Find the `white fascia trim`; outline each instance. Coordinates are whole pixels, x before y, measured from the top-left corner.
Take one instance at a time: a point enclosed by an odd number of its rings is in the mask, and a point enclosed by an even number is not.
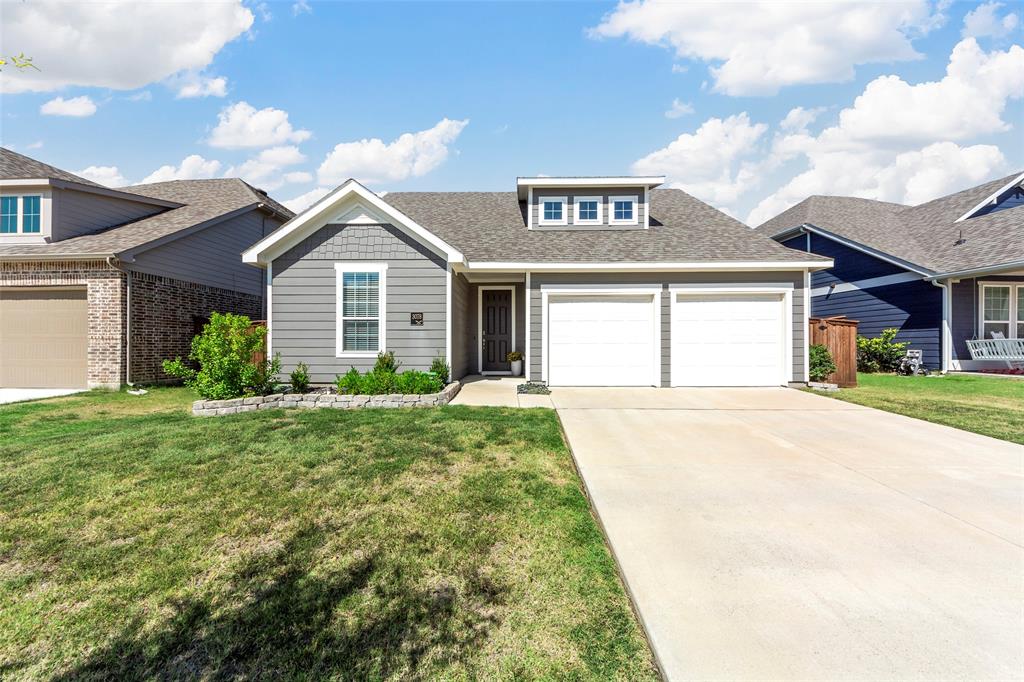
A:
[[[452,314],[453,306],[453,284],[452,280],[453,276],[451,263],[446,265],[446,288],[445,311],[446,322],[445,343],[445,361],[449,367],[449,375],[451,370],[452,356],[453,324],[453,318]]]
[[[608,225],[638,225],[639,199],[638,195],[623,195],[611,196],[608,197]],[[632,215],[632,219],[615,219],[614,214],[614,205],[616,201],[627,201],[631,201],[633,205]]]
[[[477,337],[479,344],[477,351],[477,373],[483,375],[510,375],[511,371],[492,371],[484,372],[482,369],[483,321],[482,309],[483,291],[488,290],[507,290],[511,292],[510,320],[511,341],[512,351],[516,351],[515,306],[515,285],[480,285],[478,289],[477,330]]]
[[[265,281],[266,289],[266,334],[267,358],[273,358],[272,349],[272,294],[273,272],[272,263],[268,263],[266,271],[266,277]]]
[[[980,210],[988,205],[997,203],[1000,196],[1007,191],[1024,181],[1024,173],[1022,173],[994,193],[990,195],[976,205],[954,222],[960,222],[970,218]]]
[[[598,225],[603,224],[603,196],[591,196],[575,195],[573,203],[574,209],[574,217],[573,224],[580,225]],[[593,201],[597,203],[597,215],[596,219],[588,219],[584,220],[579,217],[580,213],[580,203],[583,201]]]
[[[833,285],[816,287],[811,292],[811,296],[817,297],[833,293],[839,293],[867,289],[896,284],[917,281],[925,281],[926,278],[916,273],[907,272],[849,282],[837,283]]]
[[[525,346],[523,350],[524,371],[523,374],[527,381],[532,379],[530,370],[531,340],[531,274],[528,270],[525,275],[525,280],[524,293],[525,299],[524,303],[525,313]]]
[[[43,178],[41,179],[0,179],[0,188],[11,187],[42,186],[50,186],[54,184],[50,179]]]
[[[826,261],[803,261],[783,262],[777,261],[747,262],[743,261],[717,262],[598,262],[591,263],[571,262],[510,262],[476,261],[466,263],[466,270],[487,271],[523,271],[528,270],[539,272],[587,271],[592,272],[609,271],[655,271],[666,272],[689,271],[794,271],[807,269],[816,270],[831,268],[835,263],[830,259]]]
[[[669,291],[685,293],[783,293],[794,290],[794,284],[787,282],[765,282],[763,283],[678,283],[669,285]]]
[[[387,351],[386,338],[387,317],[386,298],[386,275],[389,264],[380,262],[350,261],[339,261],[334,263],[336,275],[336,308],[335,312],[336,332],[336,358],[376,358],[378,353]],[[343,350],[343,321],[342,317],[343,277],[343,272],[379,272],[378,307],[378,351],[371,351],[347,352]]]
[[[822,229],[809,223],[804,223],[798,228],[812,232],[848,247],[879,259],[907,270],[918,273],[926,277],[934,275],[934,271],[929,270],[872,248]],[[785,234],[791,230],[787,230],[778,234]]]
[[[354,179],[350,179],[266,237],[258,242],[243,253],[243,262],[262,265],[272,259],[272,248],[283,244],[290,245],[292,236],[304,228],[326,219],[333,214],[335,207],[353,195],[358,197],[374,208],[392,219],[396,225],[405,229],[421,242],[434,248],[450,262],[461,262],[465,259],[459,251],[407,216]]]
[[[610,283],[608,284],[542,284],[540,288],[542,293],[565,294],[569,295],[578,294],[648,294],[660,292],[663,288],[659,285],[654,285],[647,283],[634,284],[628,283]]]
[[[809,271],[805,271],[803,279],[803,305],[804,309],[803,318],[803,379],[805,383],[810,381],[809,372],[809,354],[810,338],[809,319],[811,315],[811,296],[810,292],[811,278]]]
[[[548,177],[517,177],[517,184],[518,193],[520,200],[526,196],[524,190],[528,190],[534,187],[556,187],[560,188],[583,187],[644,187],[651,188],[659,186],[665,182],[665,176],[640,176],[586,177]]]
[[[568,203],[567,196],[543,196],[538,199],[537,205],[538,211],[538,226],[555,225],[568,225],[568,219],[567,215],[568,211]],[[558,220],[548,220],[544,218],[544,204],[547,202],[560,202],[562,207],[561,212],[562,217]]]
[[[954,279],[976,277],[974,276],[995,275],[1007,271],[1012,271],[1024,269],[1024,261],[1012,261],[1012,262],[996,265],[937,274],[929,278],[933,280],[945,279],[950,278]]]
[[[528,189],[527,204],[527,224],[528,230],[533,228],[533,209],[534,205],[533,198],[533,191],[532,187]]]

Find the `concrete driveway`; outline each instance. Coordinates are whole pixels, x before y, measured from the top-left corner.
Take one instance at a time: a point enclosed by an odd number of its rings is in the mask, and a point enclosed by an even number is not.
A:
[[[811,394],[781,389],[555,389],[552,396],[586,485],[665,673],[672,679],[1024,679],[1024,447]]]
[[[64,396],[85,391],[87,389],[60,389],[38,388],[0,388],[0,405],[10,403]]]

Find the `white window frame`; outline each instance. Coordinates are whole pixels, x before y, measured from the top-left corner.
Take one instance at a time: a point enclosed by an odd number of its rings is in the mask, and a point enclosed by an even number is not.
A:
[[[574,224],[585,225],[598,225],[603,224],[603,196],[574,196]],[[597,203],[597,215],[596,219],[580,219],[580,204],[585,201],[593,201]]]
[[[977,315],[978,324],[977,333],[979,339],[989,339],[990,337],[985,335],[985,324],[1007,324],[1008,330],[1006,338],[1011,339],[1024,338],[1017,334],[1017,327],[1024,323],[1024,318],[1018,304],[1019,290],[1024,288],[1024,283],[1019,283],[1012,281],[988,281],[979,283],[980,294]],[[1009,300],[1008,321],[985,320],[985,302],[986,290],[993,288],[1009,288]]]
[[[538,225],[567,225],[567,215],[568,201],[566,196],[542,196],[538,198]],[[562,208],[560,220],[547,220],[544,216],[544,204],[547,202],[560,202]]]
[[[386,275],[388,267],[387,263],[361,262],[335,262],[336,280],[336,309],[335,313],[336,327],[336,358],[374,358],[381,352],[387,349],[386,340],[387,314],[386,297]],[[343,336],[344,331],[343,304],[343,282],[345,273],[367,273],[374,272],[379,274],[378,309],[377,318],[379,322],[378,335],[378,350],[372,351],[344,351]]]
[[[0,236],[11,236],[21,234],[22,220],[22,197],[19,195],[11,195],[3,195],[4,198],[14,198],[15,211],[14,213],[15,219],[14,232],[4,232],[0,233]]]
[[[608,196],[608,224],[615,225],[635,225],[639,224],[638,212],[639,210],[639,197],[636,195],[621,195],[617,196]],[[616,219],[614,206],[616,201],[631,201],[633,205],[633,217],[630,219]]]
[[[17,203],[18,211],[18,230],[17,234],[39,235],[43,235],[43,196],[39,194],[30,194],[26,195],[21,195]],[[25,231],[25,200],[28,198],[37,198],[39,201],[39,230],[32,232]]]

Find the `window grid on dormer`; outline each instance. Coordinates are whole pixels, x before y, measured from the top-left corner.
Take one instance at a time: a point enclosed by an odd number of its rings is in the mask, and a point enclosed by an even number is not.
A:
[[[567,222],[566,209],[567,197],[541,197],[539,201],[539,225],[565,225]]]
[[[638,198],[635,196],[611,196],[609,199],[609,224],[638,224],[637,208]]]

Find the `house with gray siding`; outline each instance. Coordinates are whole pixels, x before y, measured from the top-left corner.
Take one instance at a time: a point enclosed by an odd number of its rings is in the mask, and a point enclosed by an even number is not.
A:
[[[811,314],[818,317],[843,316],[859,321],[859,334],[874,338],[887,328],[899,329],[896,339],[922,351],[927,367],[941,370],[1004,371],[1024,362],[1024,174],[1016,173],[915,206],[851,197],[811,196],[755,229],[791,248],[833,259],[834,267],[814,272],[811,278]]]
[[[453,377],[511,374],[510,352],[522,353],[526,378],[556,386],[774,386],[807,381],[807,299],[810,274],[832,266],[832,259],[787,248],[680,190],[661,188],[663,177],[521,177],[508,192],[397,192],[377,194],[352,178],[244,252],[243,261],[262,270],[266,288],[269,352],[280,357],[285,373],[304,361],[315,383],[326,384],[353,367],[368,371],[381,351],[393,351],[404,368],[425,370],[439,356],[450,363]]]
[[[0,388],[44,388],[117,387],[128,382],[163,381],[162,360],[187,354],[192,336],[212,312],[236,312],[258,319],[264,317],[264,282],[259,272],[241,262],[241,253],[294,215],[264,193],[237,179],[173,181],[113,189],[0,147]]]

